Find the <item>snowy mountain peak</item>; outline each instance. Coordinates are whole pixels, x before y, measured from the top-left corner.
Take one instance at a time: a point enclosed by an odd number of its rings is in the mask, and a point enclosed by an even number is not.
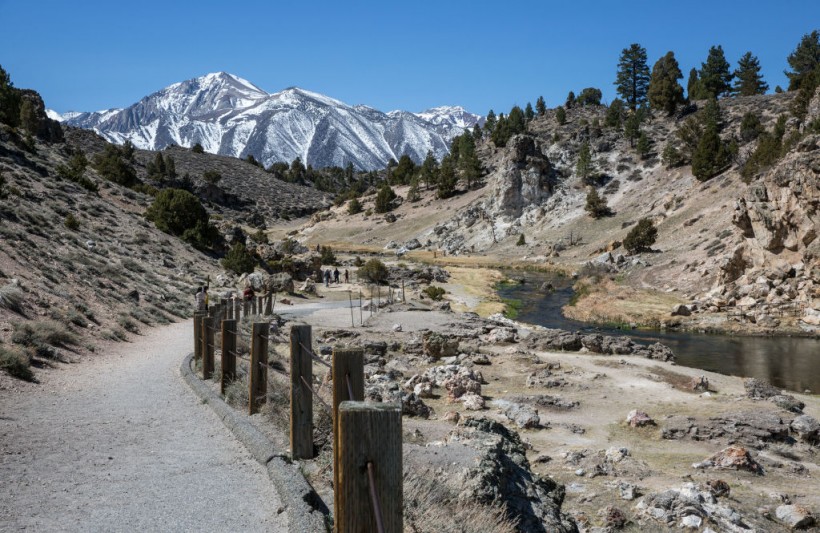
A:
[[[449,140],[483,119],[456,106],[434,108],[418,114],[402,111],[387,113],[362,105],[352,107],[331,97],[296,87],[290,87],[277,93],[269,94],[247,80],[225,72],[216,72],[171,85],[142,99],[128,108],[94,113],[66,114],[61,117],[68,125],[92,129],[110,141],[120,143],[130,140],[138,148],[160,150],[171,144],[188,147],[198,143],[208,152],[243,158],[250,154],[267,166],[275,162],[289,162],[298,157],[317,168],[353,164],[356,168],[370,170],[384,167],[390,159],[397,159],[405,154],[420,163],[430,150],[439,159],[449,152]]]

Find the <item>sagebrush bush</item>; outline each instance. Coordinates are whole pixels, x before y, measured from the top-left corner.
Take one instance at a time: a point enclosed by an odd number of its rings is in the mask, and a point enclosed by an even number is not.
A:
[[[19,314],[23,314],[22,304],[23,300],[23,292],[19,287],[13,284],[8,284],[0,288],[0,307],[10,310]]]
[[[38,321],[17,323],[13,324],[13,331],[11,339],[13,343],[31,347],[46,345],[59,347],[77,344],[77,338],[61,323],[51,320]]]
[[[139,328],[136,322],[135,322],[129,317],[125,315],[121,315],[118,319],[117,322],[124,330],[135,334],[139,332]]]
[[[433,300],[440,301],[446,292],[443,288],[430,285],[422,291],[426,295]]]
[[[379,260],[374,258],[366,262],[358,271],[358,275],[360,279],[373,283],[381,283],[387,280],[388,275],[388,271],[385,265]]]
[[[14,347],[7,347],[0,344],[0,369],[4,370],[11,376],[28,381],[34,381],[34,376],[30,366],[31,362],[29,357],[24,351]]]

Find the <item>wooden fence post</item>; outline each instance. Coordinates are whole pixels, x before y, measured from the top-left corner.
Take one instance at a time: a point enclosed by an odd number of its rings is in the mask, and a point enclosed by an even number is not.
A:
[[[273,294],[274,293],[270,292],[266,295],[265,300],[265,309],[264,314],[267,316],[271,316],[273,313],[273,309],[272,305],[273,299]]]
[[[257,322],[252,325],[251,355],[250,359],[249,378],[249,414],[254,414],[258,412],[259,405],[266,402],[267,386],[267,363],[268,341],[268,323],[264,322]]]
[[[250,301],[248,300],[244,300],[242,301],[243,311],[243,318],[247,319],[249,315],[250,311]]]
[[[397,404],[354,402],[345,401],[339,407],[339,457],[340,471],[334,491],[336,496],[335,519],[338,533],[356,533],[366,531],[377,531],[377,520],[381,520],[385,533],[403,533],[402,510],[403,505],[402,476],[402,432],[401,406]]]
[[[219,313],[217,317],[217,324],[221,324],[221,321],[227,318],[227,299],[221,298],[219,305]]]
[[[362,349],[350,349],[342,350],[334,349],[332,357],[332,396],[333,448],[334,487],[340,486],[338,477],[340,472],[339,459],[339,423],[338,408],[342,401],[364,401],[364,353]],[[334,489],[334,500],[338,510],[340,492]],[[353,397],[351,399],[348,381],[352,390]]]
[[[233,319],[222,320],[221,327],[222,344],[221,359],[221,371],[220,386],[221,392],[224,396],[228,384],[235,379],[236,369],[236,343],[237,321]]]
[[[256,297],[252,297],[250,302],[251,306],[251,312],[253,315],[257,315],[257,301]]]
[[[259,315],[263,315],[263,310],[264,304],[263,306],[264,297],[260,295],[260,296],[257,297],[257,307]]]
[[[291,350],[291,416],[290,423],[291,445],[291,454],[293,459],[308,459],[313,457],[313,421],[312,360],[309,351],[311,344],[311,326],[307,325],[291,326],[290,340]]]
[[[214,327],[215,323],[212,314],[202,318],[202,342],[203,346],[202,373],[203,379],[207,380],[212,378],[214,366]]]
[[[197,363],[202,356],[202,344],[201,321],[205,314],[204,312],[200,311],[196,311],[194,314],[194,362]]]

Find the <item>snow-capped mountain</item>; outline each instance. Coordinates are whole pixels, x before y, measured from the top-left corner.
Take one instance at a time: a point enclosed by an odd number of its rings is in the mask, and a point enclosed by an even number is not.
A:
[[[122,143],[129,139],[137,148],[158,150],[172,144],[189,147],[199,142],[207,152],[243,158],[250,154],[267,166],[275,162],[289,162],[298,157],[317,168],[353,164],[356,168],[368,170],[384,167],[391,158],[397,160],[405,153],[419,163],[430,150],[439,159],[448,152],[450,139],[484,119],[459,107],[438,107],[416,114],[403,111],[382,112],[366,106],[351,106],[330,97],[293,87],[271,95],[244,79],[221,72],[174,84],[146,97],[130,107],[89,113],[53,113],[52,117],[73,126],[94,130],[111,142]]]

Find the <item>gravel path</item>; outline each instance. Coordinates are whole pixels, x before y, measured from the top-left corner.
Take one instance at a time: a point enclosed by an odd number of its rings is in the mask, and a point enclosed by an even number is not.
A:
[[[151,330],[131,343],[114,346],[111,354],[40,373],[44,382],[28,394],[4,393],[0,400],[0,530],[73,531],[286,531],[287,513],[277,514],[282,505],[264,470],[206,406],[202,405],[179,376],[180,361],[191,349],[191,325],[189,321]]]

